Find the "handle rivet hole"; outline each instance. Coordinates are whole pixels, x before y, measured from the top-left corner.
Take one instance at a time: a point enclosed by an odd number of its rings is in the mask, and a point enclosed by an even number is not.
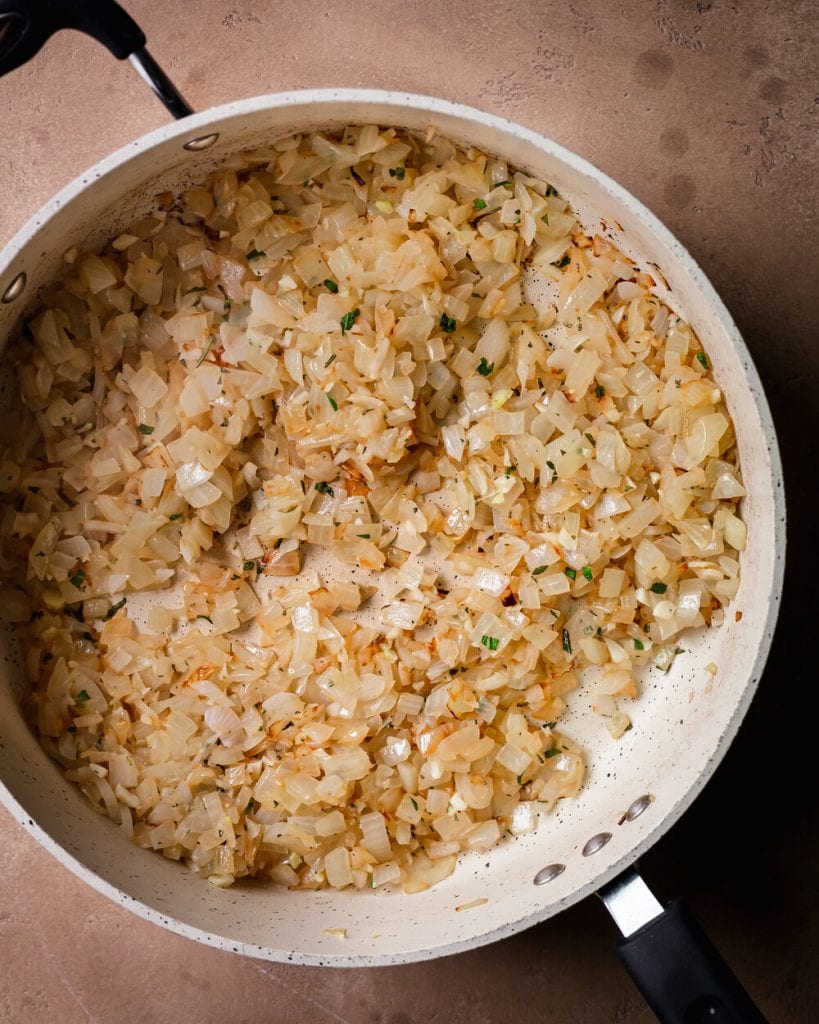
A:
[[[219,138],[219,133],[213,133],[195,138],[183,144],[183,148],[188,151],[199,152],[204,151],[214,145]]]
[[[27,276],[25,272],[20,272],[15,276],[2,293],[0,300],[4,304],[10,303],[19,297],[25,288],[27,281]]]
[[[600,850],[611,840],[612,836],[611,832],[601,832],[592,837],[587,841],[582,850],[583,856],[587,857],[596,853]]]
[[[624,819],[630,822],[639,817],[650,805],[653,801],[654,797],[648,793],[632,801],[625,813]]]
[[[559,863],[554,863],[540,869],[534,877],[533,881],[535,885],[543,885],[552,881],[564,872],[566,865]]]

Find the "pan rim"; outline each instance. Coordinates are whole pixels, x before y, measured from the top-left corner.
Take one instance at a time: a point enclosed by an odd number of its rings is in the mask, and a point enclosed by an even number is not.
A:
[[[0,280],[32,237],[57,212],[81,194],[90,181],[116,171],[136,155],[173,139],[194,135],[215,122],[268,109],[314,105],[376,104],[396,108],[396,112],[409,107],[431,115],[442,115],[514,135],[560,161],[581,176],[592,180],[633,213],[675,256],[726,333],[743,366],[768,453],[773,506],[774,560],[765,626],[754,656],[753,671],[727,724],[699,774],[671,808],[626,854],[560,899],[519,918],[470,937],[434,947],[397,953],[330,955],[299,952],[240,942],[163,914],[104,879],[58,843],[41,825],[29,816],[0,778],[0,800],[36,841],[78,877],[104,895],[155,924],[203,944],[263,960],[314,966],[359,967],[396,965],[432,959],[470,950],[503,939],[541,922],[590,895],[636,861],[682,816],[710,779],[731,744],[747,712],[764,669],[776,625],[783,585],[785,545],[785,503],[782,468],[776,433],[768,402],[753,359],[730,313],[693,256],[659,218],[634,195],[591,162],[536,131],[501,116],[486,113],[472,106],[415,93],[379,89],[326,88],[270,93],[223,104],[160,127],[112,152],[65,186],[27,220],[0,252]]]

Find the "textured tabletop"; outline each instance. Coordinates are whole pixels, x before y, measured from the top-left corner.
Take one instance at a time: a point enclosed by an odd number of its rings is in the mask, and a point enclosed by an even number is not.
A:
[[[323,86],[392,87],[464,101],[535,128],[597,164],[651,207],[689,248],[721,293],[750,346],[773,407],[788,478],[790,553],[785,603],[767,674],[740,735],[703,797],[643,861],[643,872],[661,896],[685,897],[770,1020],[794,1024],[819,1020],[816,911],[816,723],[804,707],[815,682],[815,484],[818,363],[815,219],[817,18],[815,4],[668,0],[526,2],[519,0],[242,1],[224,0],[124,0],[148,36],[150,48],[196,109],[264,92]],[[0,1020],[23,1024],[53,1020],[65,1024],[178,1024],[190,1021],[238,1024],[483,1024],[487,1022],[641,1022],[653,1020],[611,951],[616,931],[596,900],[589,900],[537,928],[485,949],[419,965],[342,972],[265,964],[205,948],[141,921],[86,887],[35,844],[4,810],[0,813]],[[54,192],[91,163],[166,120],[162,109],[127,64],[118,64],[94,42],[72,33],[51,41],[31,65],[0,82],[0,244]]]

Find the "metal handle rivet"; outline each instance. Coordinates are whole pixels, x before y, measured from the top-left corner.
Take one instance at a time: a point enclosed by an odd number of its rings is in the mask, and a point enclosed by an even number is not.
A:
[[[533,880],[535,885],[543,885],[555,879],[565,871],[565,865],[560,863],[554,863],[543,868],[538,871]]]
[[[0,301],[5,304],[12,302],[22,294],[27,282],[27,276],[25,272],[19,272],[5,289],[2,294]]]
[[[189,151],[199,152],[207,149],[215,144],[219,137],[219,133],[213,133],[192,139],[183,144],[183,148]]]
[[[606,845],[612,837],[612,834],[608,832],[602,832],[590,838],[583,847],[582,854],[587,857],[596,853]]]
[[[649,806],[653,800],[653,796],[646,794],[633,801],[626,811],[624,816],[625,820],[633,821],[641,815]]]

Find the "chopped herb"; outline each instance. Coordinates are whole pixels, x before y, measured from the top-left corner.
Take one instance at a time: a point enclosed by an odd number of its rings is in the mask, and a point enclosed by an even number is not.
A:
[[[584,435],[593,447],[596,447],[596,441],[593,436],[589,433],[585,433]]]
[[[542,222],[543,221],[548,227],[549,223],[549,217],[548,212],[541,217]]]
[[[413,806],[416,811],[418,811],[418,805],[416,800],[412,797],[409,798]]]
[[[145,424],[139,424],[138,428],[140,433],[144,435],[151,435],[154,431],[156,427]]]
[[[543,566],[539,566],[532,570],[532,575],[537,576],[545,572],[547,568],[544,564]]]
[[[357,537],[363,539],[368,539],[368,541],[371,537],[372,536],[368,533],[363,533],[365,534],[358,534]]]
[[[90,700],[90,696],[85,689],[81,689],[77,695],[75,699],[75,703],[83,703]]]
[[[651,585],[650,590],[654,593],[661,595],[667,591],[667,584],[659,582],[657,582]]]
[[[575,580],[577,575],[576,570],[570,567],[566,567],[564,571],[565,575],[571,580]]]
[[[330,405],[333,411],[338,411],[339,406],[331,394],[327,394],[327,398]]]
[[[72,585],[78,589],[82,589],[86,580],[86,572],[82,569],[78,569],[69,579]]]
[[[265,253],[256,249],[253,249],[247,253],[246,258],[249,260],[254,260],[265,256]]]
[[[481,638],[481,644],[493,651],[497,650],[499,645],[499,638],[493,637],[484,634]]]
[[[337,357],[335,353],[334,353],[326,360],[325,364],[325,368],[329,367],[335,360]]]
[[[595,389],[595,396],[599,399],[605,396],[606,392],[604,386],[598,385]]]
[[[544,752],[544,757],[548,759],[556,756],[560,754],[560,750],[556,747]]]
[[[573,654],[570,638],[569,631],[564,627],[562,630],[562,646],[564,651],[570,654]]]
[[[215,335],[211,335],[208,341],[207,345],[203,351],[195,364],[197,368],[203,363],[210,350],[213,345],[215,339]]]
[[[603,636],[603,632],[602,627],[598,627],[596,631],[595,636],[601,640]]]
[[[642,652],[645,648],[645,646],[641,639],[634,638],[633,642],[635,649]]]
[[[546,197],[554,196],[556,197],[560,195],[555,188],[551,185],[547,185],[545,193]]]
[[[123,597],[120,601],[110,607],[103,617],[104,621],[110,620],[121,609],[125,606],[127,598]]]
[[[481,357],[479,364],[477,366],[477,372],[483,376],[487,377],[494,371],[495,365],[494,363],[487,363],[486,357]]]
[[[513,185],[512,181],[507,179],[503,181],[497,182],[495,183],[494,187],[504,187],[509,189],[513,189]]]
[[[696,356],[697,360],[700,362],[704,369],[708,370],[708,362],[706,354],[702,351],[699,351]]]
[[[445,313],[442,313],[440,319],[439,324],[443,331],[447,333],[451,333],[455,331],[457,324],[455,319],[446,315]]]
[[[583,575],[588,581],[592,581],[593,577],[592,570],[590,566],[584,566],[581,571]]]
[[[360,310],[357,308],[347,313],[346,313],[341,317],[340,322],[342,334],[346,334],[347,331],[351,330],[356,320],[360,315]]]
[[[571,263],[571,258],[567,253],[558,261],[553,261],[552,265],[558,268],[562,268],[565,267]]]
[[[180,513],[174,513],[169,516],[169,520],[172,521],[176,521],[182,518],[182,514]]]
[[[223,305],[223,309],[226,311],[230,310],[232,306],[232,301],[229,297],[225,297]]]
[[[399,167],[389,169],[389,176],[394,177],[399,181],[404,180],[405,176],[406,170],[403,166],[397,166]]]
[[[256,562],[253,560],[248,560],[243,563],[243,571],[249,571],[253,570],[256,566]]]
[[[520,774],[516,776],[517,784],[520,785],[522,784],[523,773]]]
[[[324,481],[320,481],[315,484],[315,490],[321,493],[326,494],[330,496],[334,496],[334,491],[331,485]]]
[[[354,168],[351,167],[350,170],[351,175],[358,184],[362,186],[365,184],[364,178],[359,175]]]
[[[483,210],[487,207],[487,203],[481,198],[478,198],[473,201],[474,210],[479,211]]]
[[[646,634],[650,633],[650,625],[651,624],[647,623],[643,625],[643,630]]]
[[[196,616],[197,619],[203,619],[207,621],[211,624],[212,624],[212,620],[209,616],[202,614]]]
[[[339,292],[339,287],[336,281],[332,279],[325,279],[323,283],[327,290],[334,294]]]

